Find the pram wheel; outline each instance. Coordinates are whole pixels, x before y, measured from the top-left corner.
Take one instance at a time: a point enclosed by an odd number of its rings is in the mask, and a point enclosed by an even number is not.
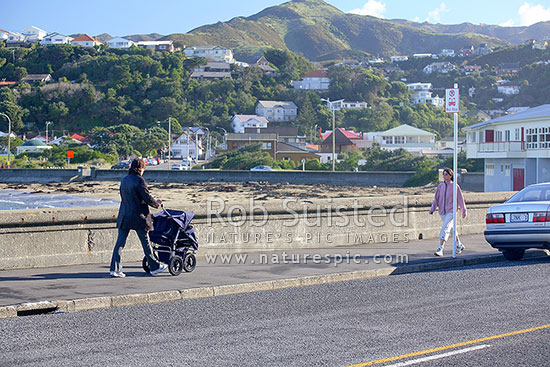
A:
[[[184,257],[183,262],[183,270],[186,272],[191,272],[195,269],[196,265],[196,259],[195,255],[191,253],[187,253]]]
[[[183,267],[183,259],[179,256],[175,255],[170,260],[168,268],[171,275],[176,276],[180,275],[182,271]]]
[[[150,273],[150,268],[149,268],[147,259],[144,255],[144,257],[142,261],[142,266],[143,270],[147,273]]]

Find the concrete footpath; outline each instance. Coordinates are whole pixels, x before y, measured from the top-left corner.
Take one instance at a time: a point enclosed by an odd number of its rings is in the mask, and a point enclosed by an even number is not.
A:
[[[467,249],[455,258],[451,257],[451,246],[447,246],[445,257],[436,257],[433,253],[439,244],[437,239],[371,245],[367,244],[332,248],[273,251],[235,254],[213,258],[200,257],[194,272],[173,276],[167,271],[153,277],[143,271],[140,263],[124,263],[125,278],[110,278],[108,264],[98,265],[85,265],[0,271],[0,318],[59,312],[70,312],[225,295],[338,282],[345,281],[495,262],[504,260],[501,254],[485,242],[481,234],[461,237]],[[544,251],[531,251],[526,252],[526,258],[548,256]]]

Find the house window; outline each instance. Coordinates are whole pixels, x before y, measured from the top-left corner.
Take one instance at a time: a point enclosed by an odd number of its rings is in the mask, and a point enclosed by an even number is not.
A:
[[[405,140],[404,136],[395,136],[394,139],[394,143],[397,144],[404,144]]]
[[[263,143],[262,145],[262,149],[271,149],[272,147],[272,143],[270,142],[266,143]]]
[[[500,172],[503,173],[504,171],[504,164],[500,164]]]
[[[292,159],[289,157],[283,157],[283,161],[289,161]]]
[[[496,131],[495,134],[495,141],[497,142],[501,142],[503,141],[502,136],[503,136],[502,131]]]
[[[494,176],[494,164],[486,164],[485,169],[485,174],[488,176]]]
[[[505,176],[510,176],[511,166],[510,164],[506,164],[505,167]]]
[[[515,141],[519,141],[521,140],[520,133],[520,128],[515,128],[515,135],[514,139]]]
[[[511,141],[511,132],[510,130],[506,130],[505,133],[505,140],[503,141],[509,141],[507,142]]]

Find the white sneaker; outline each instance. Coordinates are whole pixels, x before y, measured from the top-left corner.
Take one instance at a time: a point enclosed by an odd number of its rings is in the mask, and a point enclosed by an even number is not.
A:
[[[443,256],[443,247],[441,246],[435,251],[434,255],[441,257]]]
[[[121,271],[119,272],[114,271],[110,271],[110,276],[113,277],[117,277],[122,278],[127,276]]]
[[[164,271],[167,269],[167,265],[163,263],[161,263],[159,268],[155,270],[150,272],[151,275],[155,275]]]
[[[462,253],[462,252],[465,248],[465,246],[461,243],[459,243],[456,248],[456,253],[458,254]]]

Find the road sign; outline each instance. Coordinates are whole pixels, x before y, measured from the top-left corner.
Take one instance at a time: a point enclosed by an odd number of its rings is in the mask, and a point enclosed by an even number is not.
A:
[[[67,157],[70,158],[74,158],[74,151],[72,150],[68,150],[67,153]]]
[[[451,89],[446,89],[446,112],[449,113],[459,113],[459,89],[457,88],[453,88]]]

